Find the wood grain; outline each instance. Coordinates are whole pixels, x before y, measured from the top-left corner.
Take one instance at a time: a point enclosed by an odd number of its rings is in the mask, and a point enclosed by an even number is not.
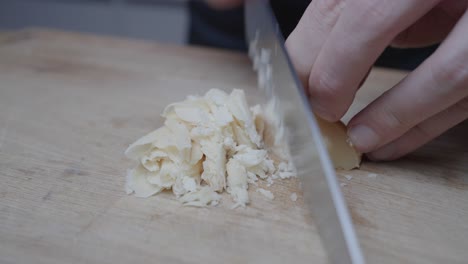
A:
[[[256,95],[255,78],[247,58],[242,54],[198,48],[179,47],[129,40],[36,29],[0,34],[0,263],[326,263],[325,255],[312,220],[305,209],[297,180],[278,182],[271,188],[276,198],[271,202],[252,190],[252,205],[245,209],[230,210],[231,200],[226,196],[219,207],[201,209],[182,207],[169,192],[147,199],[141,199],[125,195],[123,188],[125,170],[133,165],[123,155],[124,148],[135,139],[161,125],[159,114],[167,103],[183,99],[188,94],[201,93],[215,87],[230,90],[234,88],[244,88],[253,102]],[[364,162],[361,170],[339,173],[339,180],[344,183],[343,190],[367,259],[371,263],[466,263],[468,256],[468,160],[467,141],[468,125],[458,127],[406,158],[395,162],[379,163]],[[405,76],[403,72],[374,69],[347,118]],[[292,202],[289,198],[292,192],[298,192],[298,202]]]

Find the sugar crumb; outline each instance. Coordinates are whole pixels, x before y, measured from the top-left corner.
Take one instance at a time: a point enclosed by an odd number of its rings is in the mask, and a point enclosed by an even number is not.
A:
[[[295,192],[291,194],[290,197],[291,201],[295,201],[293,202],[297,201],[297,195]]]
[[[259,189],[255,190],[270,200],[273,200],[274,198],[274,196],[272,192],[268,190],[262,189],[264,188],[257,188]]]
[[[267,180],[267,185],[269,188],[272,184],[273,186],[274,181],[273,181],[272,177],[268,177]]]

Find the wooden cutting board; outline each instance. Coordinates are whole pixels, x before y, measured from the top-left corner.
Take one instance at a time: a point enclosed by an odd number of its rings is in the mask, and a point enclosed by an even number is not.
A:
[[[202,93],[213,87],[228,90],[240,88],[255,97],[256,79],[246,55],[209,49],[168,46],[147,42],[41,30],[29,30],[0,34],[0,263],[278,263],[327,263],[312,219],[305,209],[297,180],[278,182],[271,188],[276,198],[270,202],[251,188],[252,204],[246,209],[230,210],[231,200],[226,196],[218,207],[198,209],[181,206],[169,192],[147,199],[140,199],[124,194],[124,172],[133,165],[122,155],[125,148],[137,138],[161,125],[160,113],[166,104],[183,99],[186,95]],[[369,263],[468,263],[468,125],[456,128],[415,153],[399,161],[384,163],[364,163],[360,171],[339,172],[339,178],[365,254]],[[375,68],[361,92],[348,117],[404,77],[404,73]],[[289,197],[292,192],[298,192],[298,200],[294,203]]]

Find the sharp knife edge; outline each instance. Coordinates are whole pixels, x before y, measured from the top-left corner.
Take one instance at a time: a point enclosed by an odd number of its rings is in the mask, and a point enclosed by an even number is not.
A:
[[[342,263],[361,264],[365,263],[350,216],[338,183],[331,161],[327,152],[318,126],[302,86],[287,54],[284,44],[284,39],[281,33],[268,1],[264,0],[248,0],[245,5],[246,33],[249,46],[249,54],[258,73],[259,86],[263,91],[268,102],[274,102],[276,110],[287,130],[290,150],[293,162],[301,179],[306,204],[311,211],[323,245],[332,263]]]

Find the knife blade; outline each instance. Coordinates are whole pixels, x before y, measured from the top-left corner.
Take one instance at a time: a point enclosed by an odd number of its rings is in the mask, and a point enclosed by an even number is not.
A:
[[[318,125],[301,83],[288,55],[284,44],[284,40],[277,21],[267,0],[246,0],[245,5],[245,15],[246,35],[249,47],[249,53],[258,76],[258,83],[267,101],[274,106],[275,112],[286,132],[291,158],[301,182],[306,204],[311,213],[318,230],[322,244],[327,252],[328,258],[331,263],[345,263],[358,264],[365,263],[351,219],[338,183],[333,166],[326,148]]]

